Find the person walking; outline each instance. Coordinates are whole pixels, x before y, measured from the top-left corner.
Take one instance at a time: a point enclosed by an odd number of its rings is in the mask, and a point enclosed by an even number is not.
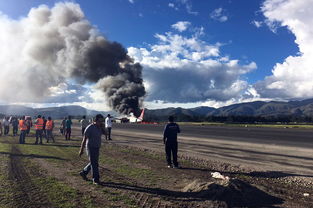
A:
[[[105,136],[106,140],[112,140],[111,137],[112,121],[110,114],[108,114],[105,120],[105,126],[106,132]]]
[[[42,117],[43,121],[43,135],[46,139],[47,137],[46,128],[47,118],[46,120],[45,116]]]
[[[65,131],[66,127],[64,126],[66,126],[66,122],[67,118],[65,116],[60,125],[60,133],[63,135],[65,135]]]
[[[71,134],[71,129],[72,123],[71,116],[68,116],[68,118],[65,123],[66,131],[65,136],[65,140],[70,140]]]
[[[25,115],[26,126],[27,125],[26,135],[24,136],[29,135],[31,127],[32,127],[32,118],[29,116],[26,117]]]
[[[87,175],[92,169],[92,173],[93,183],[97,185],[100,183],[99,178],[100,178],[99,173],[98,165],[99,161],[99,153],[101,145],[101,137],[104,132],[103,126],[103,122],[104,118],[101,114],[97,114],[99,115],[96,115],[95,121],[86,128],[79,152],[79,153],[80,158],[83,153],[84,153],[84,149],[85,147],[89,158],[89,163],[85,167],[80,173],[80,174],[84,180],[87,180]]]
[[[42,145],[42,139],[43,129],[43,125],[44,121],[41,117],[41,115],[38,115],[36,120],[35,122],[36,136],[36,140],[35,144],[38,144],[38,141],[40,145],[41,143]],[[39,142],[38,138],[39,140],[40,138],[40,142]]]
[[[4,117],[3,122],[4,131],[4,135],[8,135],[9,131],[10,121],[9,123],[8,117]]]
[[[52,117],[48,117],[48,119],[46,123],[46,135],[47,143],[49,143],[49,140],[52,139],[53,143],[55,142],[54,137],[52,132],[53,132],[54,125],[54,121],[50,118]]]
[[[89,124],[88,119],[87,121],[86,116],[83,116],[83,119],[79,122],[81,123],[81,127],[82,135],[84,135],[84,132],[86,128]]]
[[[22,116],[20,120],[19,121],[19,126],[20,132],[19,143],[21,144],[25,144],[25,140],[27,128],[27,125],[25,120],[25,116]]]
[[[177,160],[178,145],[177,138],[177,134],[180,133],[180,129],[178,124],[174,123],[174,118],[173,116],[169,116],[168,121],[170,122],[165,126],[163,134],[163,143],[165,144],[165,148],[167,164],[169,168],[173,167],[174,168],[179,168]],[[172,163],[171,156],[173,156],[173,165]]]
[[[12,125],[13,132],[13,136],[16,136],[18,131],[18,121],[16,117],[12,117],[11,123]]]

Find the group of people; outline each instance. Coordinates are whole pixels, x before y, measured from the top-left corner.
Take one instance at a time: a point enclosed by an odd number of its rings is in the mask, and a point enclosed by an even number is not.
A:
[[[0,137],[3,133],[3,135],[8,135],[10,131],[10,124],[12,127],[12,134],[13,136],[17,136],[18,134],[19,123],[19,119],[15,116],[11,116],[11,117],[6,116],[2,119],[4,120],[0,120]],[[29,134],[30,128],[32,125],[32,124],[31,120],[27,118],[26,121],[27,127],[26,134]]]
[[[99,184],[99,155],[101,144],[101,135],[105,135],[106,140],[111,140],[112,119],[109,113],[105,119],[101,114],[98,114],[92,122],[88,121],[84,115],[82,120],[80,120],[81,128],[81,133],[83,137],[79,153],[80,157],[84,152],[85,147],[89,158],[89,162],[79,174],[87,181],[87,174],[92,170],[93,184]],[[165,126],[163,134],[163,142],[165,146],[166,158],[167,164],[169,168],[179,168],[177,160],[178,143],[177,142],[177,134],[181,132],[178,124],[174,123],[174,116],[169,116],[169,123]],[[15,117],[10,117],[12,118],[5,117],[2,122],[0,120],[0,136],[2,133],[2,125],[4,128],[4,133],[6,136],[9,132],[9,125],[11,124],[13,128],[13,135],[16,136],[18,127],[20,131],[19,143],[24,145],[26,136],[29,132],[32,122],[23,115],[19,120]],[[34,123],[36,134],[36,139],[35,144],[42,144],[43,135],[46,139],[48,144],[51,140],[55,143],[54,135],[53,137],[54,122],[51,117],[46,118],[38,115]],[[63,119],[60,126],[60,133],[65,136],[65,140],[70,140],[72,124],[71,115]]]
[[[48,119],[45,119],[45,117],[40,115],[38,115],[37,118],[34,123],[35,128],[35,132],[36,140],[35,144],[42,144],[42,140],[43,136],[46,138],[48,144],[51,139],[54,143],[55,142],[53,134],[54,122],[51,117],[48,117]],[[19,143],[21,144],[25,144],[25,140],[26,136],[29,132],[29,130],[31,126],[30,123],[32,122],[28,122],[25,116],[22,116],[18,122],[18,124],[20,131]]]
[[[70,140],[71,136],[72,128],[72,124],[73,124],[71,116],[67,116],[69,117],[65,117],[62,121],[60,127],[60,133],[65,136],[65,140]],[[85,115],[84,117],[86,118]]]
[[[99,155],[101,144],[101,138],[102,134],[106,134],[106,139],[111,139],[110,134],[111,132],[112,122],[109,115],[105,118],[99,113],[95,118],[94,122],[88,125],[84,130],[82,129],[83,134],[83,138],[79,152],[79,156],[83,155],[85,147],[89,158],[89,162],[83,169],[79,174],[85,180],[87,180],[87,176],[90,171],[92,172],[93,183],[97,185],[100,183],[99,168]],[[177,138],[177,134],[180,133],[180,128],[178,124],[174,123],[174,117],[170,115],[168,119],[169,123],[165,126],[163,134],[163,142],[165,146],[166,158],[168,168],[179,168],[177,159],[178,145]],[[104,131],[104,126],[106,127]]]

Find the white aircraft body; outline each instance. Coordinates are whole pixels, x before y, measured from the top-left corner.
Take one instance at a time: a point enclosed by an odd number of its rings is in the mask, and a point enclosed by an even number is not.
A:
[[[114,119],[117,123],[127,123],[125,122],[134,123],[139,123],[143,121],[144,113],[145,109],[143,109],[139,117],[136,117],[132,112],[127,116],[122,117],[118,117]]]

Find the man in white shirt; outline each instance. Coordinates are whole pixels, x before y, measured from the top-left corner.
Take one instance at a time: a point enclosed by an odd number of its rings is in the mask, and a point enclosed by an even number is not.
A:
[[[9,131],[9,127],[10,123],[8,117],[4,117],[3,121],[4,131],[4,135],[8,135]]]
[[[108,114],[105,120],[105,125],[106,131],[107,129],[105,136],[107,141],[108,140],[112,140],[111,137],[112,122],[110,114]]]

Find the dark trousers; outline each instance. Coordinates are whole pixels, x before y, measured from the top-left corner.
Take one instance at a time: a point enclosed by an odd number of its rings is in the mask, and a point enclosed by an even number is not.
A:
[[[178,147],[178,143],[176,142],[172,142],[174,143],[166,143],[165,146],[166,157],[167,163],[168,165],[172,165],[172,161],[171,159],[173,156],[173,164],[174,166],[178,166],[177,157]]]
[[[107,130],[105,135],[106,139],[107,140],[111,140],[111,127],[107,127],[106,130]]]
[[[85,132],[86,127],[82,127],[82,135],[84,135],[84,130]]]
[[[92,148],[88,147],[87,150],[89,158],[89,162],[85,168],[84,167],[83,172],[86,176],[92,169],[93,180],[96,182],[99,182],[99,152],[100,148]]]
[[[4,126],[4,135],[8,135],[9,131],[9,126]]]
[[[36,140],[35,144],[38,144],[40,138],[40,144],[42,144],[42,136],[43,130],[41,129],[37,129],[36,132]]]
[[[70,140],[71,134],[71,128],[66,128],[65,138],[66,140]]]
[[[44,129],[43,128],[42,133],[45,138],[47,138],[47,132],[46,131],[48,130]]]
[[[18,131],[18,126],[13,126],[13,136],[16,136]]]
[[[19,143],[21,144],[25,144],[25,142],[26,130],[21,130],[20,132]]]
[[[54,142],[55,142],[54,137],[52,133],[52,130],[46,130],[46,138],[48,143],[50,140],[50,139]]]

